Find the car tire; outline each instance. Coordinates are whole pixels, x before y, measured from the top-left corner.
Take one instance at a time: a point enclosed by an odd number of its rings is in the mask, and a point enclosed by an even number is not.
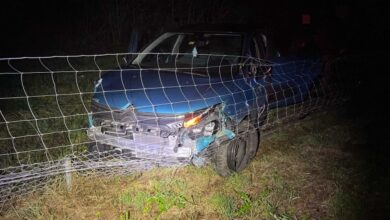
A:
[[[252,158],[254,158],[257,152],[260,140],[259,132],[248,120],[244,120],[238,125],[236,135],[234,139],[223,142],[220,146],[217,146],[214,154],[213,161],[214,167],[217,173],[222,176],[228,176],[235,172],[239,172],[246,168]]]

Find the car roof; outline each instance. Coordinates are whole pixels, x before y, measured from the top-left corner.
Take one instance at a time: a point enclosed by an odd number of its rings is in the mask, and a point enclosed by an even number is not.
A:
[[[194,25],[189,25],[174,29],[169,32],[192,32],[190,33],[197,32],[218,33],[243,33],[262,32],[260,28],[255,26],[256,25],[238,24],[198,24]]]

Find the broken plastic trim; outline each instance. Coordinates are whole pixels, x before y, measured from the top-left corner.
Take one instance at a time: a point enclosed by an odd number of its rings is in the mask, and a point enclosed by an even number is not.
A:
[[[215,141],[215,140],[220,138],[222,137],[229,140],[233,139],[236,136],[234,132],[228,129],[224,129],[222,130],[221,130],[215,134],[210,136],[205,136],[201,137],[196,140],[196,151],[197,153],[202,151]]]
[[[202,151],[204,150],[214,143],[219,144],[224,141],[233,139],[236,136],[234,132],[227,128],[225,122],[225,118],[224,113],[220,111],[225,107],[223,105],[219,107],[223,108],[221,109],[216,105],[211,108],[210,108],[205,111],[200,115],[196,115],[195,118],[202,116],[202,118],[206,118],[206,116],[210,116],[212,118],[204,119],[202,128],[203,127],[202,131],[209,123],[214,123],[214,127],[213,129],[214,131],[209,135],[204,135],[203,131],[203,136],[196,138],[195,153],[203,152]],[[218,115],[213,115],[210,113],[215,113]],[[215,128],[218,127],[217,129]]]

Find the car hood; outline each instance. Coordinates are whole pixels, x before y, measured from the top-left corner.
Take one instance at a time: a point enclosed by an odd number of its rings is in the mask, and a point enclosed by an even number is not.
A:
[[[105,73],[95,87],[93,101],[106,105],[111,109],[122,110],[131,106],[140,112],[145,112],[163,114],[182,114],[209,107],[222,102],[224,97],[228,98],[232,91],[228,90],[235,87],[227,84],[234,82],[232,78],[210,77],[208,75],[194,74],[182,72],[155,70],[149,70],[131,69],[129,70],[119,70]],[[240,80],[235,79],[235,84],[240,84]]]

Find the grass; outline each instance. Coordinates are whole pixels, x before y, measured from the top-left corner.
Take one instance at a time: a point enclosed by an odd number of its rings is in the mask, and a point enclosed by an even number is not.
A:
[[[337,112],[329,112],[325,114],[317,113],[299,122],[279,129],[263,138],[261,147],[256,157],[246,170],[226,178],[219,177],[211,167],[198,168],[191,166],[180,168],[158,168],[148,171],[127,176],[102,176],[97,173],[86,176],[73,175],[74,180],[72,190],[68,192],[61,176],[41,194],[33,194],[16,203],[0,217],[6,219],[160,219],[357,219],[364,215],[366,209],[364,205],[367,198],[365,184],[367,180],[367,160],[362,159],[358,149],[365,144],[362,128],[352,121],[341,118]]]

